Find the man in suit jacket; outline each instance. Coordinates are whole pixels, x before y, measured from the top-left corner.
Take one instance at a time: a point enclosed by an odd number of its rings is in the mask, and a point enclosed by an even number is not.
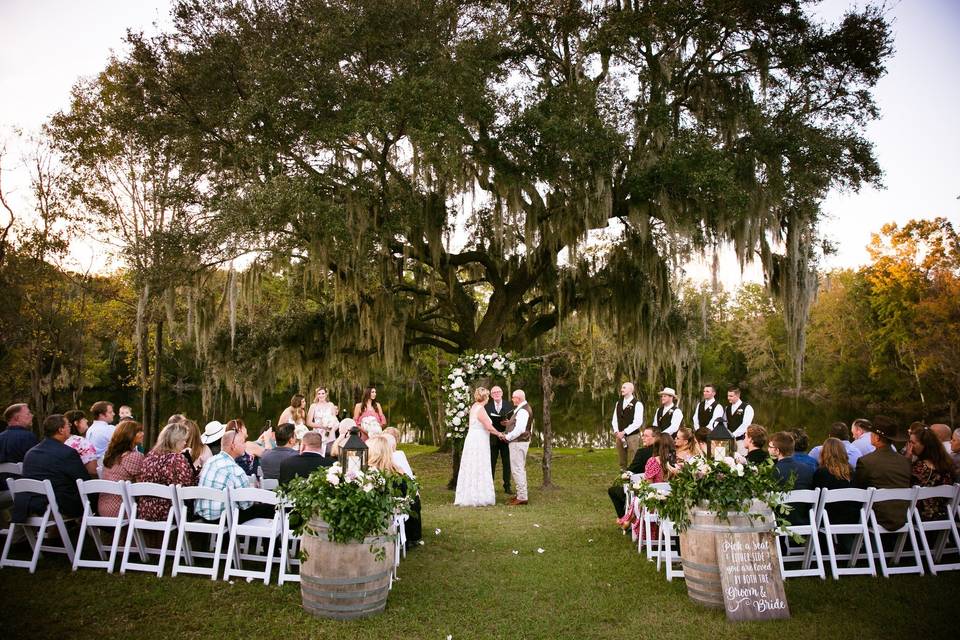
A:
[[[651,427],[645,427],[641,433],[641,441],[642,447],[638,449],[631,463],[626,471],[632,474],[643,474],[646,463],[652,455],[653,445],[655,438],[655,430]],[[622,482],[611,486],[608,490],[608,494],[614,505],[618,518],[624,517],[626,497],[624,493]]]
[[[509,442],[491,434],[490,437],[491,465],[493,478],[496,479],[496,469],[498,457],[500,458],[502,466],[503,484],[505,493],[512,494],[510,468],[511,470]],[[490,393],[490,398],[484,409],[490,418],[494,428],[503,433],[506,428],[503,423],[512,416],[513,408],[510,404],[503,401],[503,390],[498,386],[492,386]]]
[[[885,416],[878,416],[872,421],[862,426],[870,435],[873,451],[859,458],[854,477],[854,485],[859,488],[909,488],[911,484],[911,465],[908,459],[895,451],[891,445],[896,442],[902,442],[906,440],[896,423],[892,419]],[[904,526],[906,519],[907,502],[887,501],[877,505],[874,509],[878,523],[888,530],[894,530]]]
[[[44,439],[25,454],[23,462],[23,478],[39,480],[50,480],[59,510],[64,517],[79,517],[82,513],[82,504],[77,485],[77,480],[89,480],[90,476],[76,451],[63,443],[71,436],[70,424],[62,414],[52,414],[46,418],[43,424]],[[23,522],[31,515],[41,515],[47,507],[47,499],[43,495],[25,494],[16,494],[12,516],[13,522]]]
[[[283,486],[296,477],[307,477],[315,470],[322,467],[329,467],[333,464],[334,459],[323,455],[323,437],[317,432],[308,432],[303,437],[302,443],[303,447],[300,455],[288,457],[282,460],[280,465],[279,482]]]

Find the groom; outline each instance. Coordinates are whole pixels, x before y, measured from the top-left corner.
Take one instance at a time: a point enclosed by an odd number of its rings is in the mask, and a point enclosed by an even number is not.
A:
[[[511,398],[514,408],[512,416],[503,423],[507,430],[505,438],[509,445],[511,470],[516,490],[516,496],[509,501],[508,505],[528,505],[527,481],[525,465],[526,457],[532,435],[533,419],[532,411],[525,398],[524,390],[517,389],[513,393]]]
[[[511,467],[509,443],[497,436],[491,434],[490,439],[491,461],[492,475],[495,482],[497,461],[499,456],[502,464],[503,484],[505,493],[513,494],[510,484],[510,471]],[[491,398],[485,406],[485,408],[494,428],[501,433],[505,431],[504,421],[511,417],[512,411],[503,400],[503,390],[498,386],[492,386],[490,393]]]

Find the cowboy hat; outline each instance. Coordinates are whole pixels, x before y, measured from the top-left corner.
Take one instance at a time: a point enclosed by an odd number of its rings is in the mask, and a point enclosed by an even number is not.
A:
[[[677,395],[674,389],[668,387],[664,387],[657,395],[668,395],[677,398]]]
[[[226,426],[218,421],[215,420],[208,423],[204,428],[204,432],[201,436],[201,442],[204,444],[209,444],[218,441],[224,434]]]
[[[899,425],[892,418],[885,416],[876,416],[873,420],[866,424],[861,423],[860,427],[867,431],[871,431],[892,442],[905,442],[908,438],[907,434],[903,433]]]

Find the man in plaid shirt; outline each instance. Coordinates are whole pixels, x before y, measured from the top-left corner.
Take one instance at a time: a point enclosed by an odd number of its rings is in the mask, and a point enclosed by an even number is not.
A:
[[[221,490],[245,488],[250,485],[248,477],[241,467],[235,462],[235,458],[243,454],[245,450],[245,435],[236,431],[226,431],[222,438],[220,453],[210,458],[203,466],[199,480],[198,486]],[[253,518],[262,517],[272,518],[274,514],[274,506],[266,504],[255,504],[249,501],[243,501],[236,503],[240,507],[239,522],[244,522]],[[195,504],[197,516],[208,521],[217,521],[226,506],[221,502],[203,499],[198,499]]]

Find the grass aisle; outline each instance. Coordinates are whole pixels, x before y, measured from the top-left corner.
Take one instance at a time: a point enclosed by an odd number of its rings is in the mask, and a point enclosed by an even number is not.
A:
[[[253,640],[276,638],[471,638],[658,638],[832,638],[953,637],[948,616],[960,587],[958,572],[934,577],[846,578],[838,582],[807,578],[789,581],[786,589],[793,617],[790,621],[731,625],[721,612],[702,609],[688,600],[682,580],[669,584],[617,529],[606,492],[616,468],[613,451],[558,450],[553,472],[559,488],[546,492],[534,488],[528,507],[506,507],[501,493],[496,508],[456,509],[445,486],[449,472],[449,458],[423,446],[405,448],[423,484],[424,545],[407,555],[383,616],[350,623],[314,619],[301,610],[298,584],[279,586],[237,581],[232,584],[190,576],[156,578],[145,574],[120,576],[89,569],[73,574],[63,560],[43,560],[35,576],[17,568],[0,570],[1,627],[5,638],[242,638]],[[532,485],[540,485],[539,451],[532,451],[527,461]]]

